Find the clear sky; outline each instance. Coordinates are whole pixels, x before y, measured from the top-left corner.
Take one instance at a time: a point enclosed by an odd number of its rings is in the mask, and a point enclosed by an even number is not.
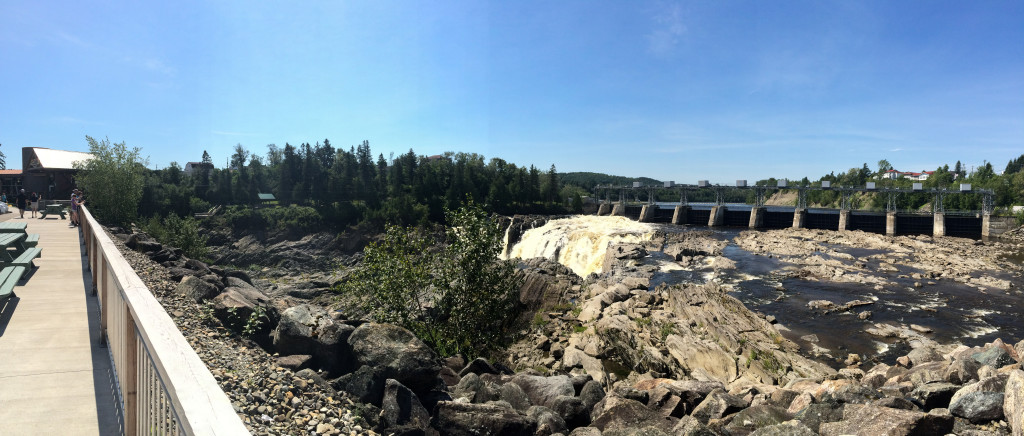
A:
[[[961,161],[969,167],[988,159],[1000,172],[1008,160],[1024,153],[1024,1],[689,1],[545,1],[357,1],[190,1],[0,2],[0,141],[10,169],[20,167],[21,146],[87,151],[85,134],[143,148],[152,168],[198,160],[206,149],[221,167],[236,144],[263,155],[267,145],[330,140],[337,148],[369,140],[374,154],[472,152],[545,169],[553,163],[561,171],[593,171],[693,183],[700,178],[728,184],[735,179],[818,176],[886,158],[899,170],[918,171]]]

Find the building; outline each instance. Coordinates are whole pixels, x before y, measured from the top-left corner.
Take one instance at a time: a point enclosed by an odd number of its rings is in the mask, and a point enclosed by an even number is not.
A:
[[[879,176],[879,178],[886,179],[890,179],[894,180],[900,178],[907,178],[916,181],[923,181],[928,179],[935,171],[909,172],[903,172],[891,169]]]
[[[0,170],[0,192],[6,193],[9,196],[19,191],[22,186],[22,170],[18,169],[12,170]]]
[[[214,167],[212,163],[194,162],[187,162],[185,166],[183,171],[186,176],[191,177],[198,171],[204,167],[208,170],[213,170]]]
[[[77,162],[86,162],[94,157],[89,153],[49,149],[40,147],[23,147],[22,152],[22,187],[28,192],[36,192],[48,199],[67,199],[75,185],[75,175],[77,171],[73,165]]]

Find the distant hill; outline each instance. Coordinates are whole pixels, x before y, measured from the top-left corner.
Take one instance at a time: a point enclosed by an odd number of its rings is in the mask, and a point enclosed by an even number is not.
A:
[[[559,180],[563,185],[575,185],[587,190],[591,190],[598,185],[630,185],[634,182],[640,182],[646,185],[661,185],[662,182],[651,178],[643,177],[635,178],[590,172],[570,172],[558,174]]]

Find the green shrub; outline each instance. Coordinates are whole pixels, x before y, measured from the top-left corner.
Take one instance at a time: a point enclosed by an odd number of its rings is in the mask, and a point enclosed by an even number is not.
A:
[[[377,321],[398,324],[410,330],[444,356],[461,353],[471,358],[498,348],[512,339],[513,326],[519,307],[518,290],[522,280],[516,273],[514,262],[498,260],[502,233],[480,207],[471,203],[446,215],[451,226],[447,233],[447,244],[443,250],[431,250],[431,241],[414,229],[387,225],[383,239],[366,247],[362,264],[337,289],[356,302],[361,309]]]
[[[162,244],[180,248],[187,257],[198,259],[204,259],[208,251],[206,245],[208,238],[201,233],[197,221],[191,217],[182,218],[174,214],[170,214],[162,219],[156,216],[152,217],[143,225],[143,229]]]

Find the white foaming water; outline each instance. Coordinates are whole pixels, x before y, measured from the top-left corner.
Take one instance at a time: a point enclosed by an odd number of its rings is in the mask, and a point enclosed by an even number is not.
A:
[[[506,258],[521,258],[526,259],[540,257],[551,259],[569,268],[582,277],[587,277],[590,273],[601,273],[607,249],[610,245],[622,243],[641,243],[651,239],[655,230],[652,225],[638,222],[622,217],[575,216],[576,217],[553,220],[540,227],[526,231],[519,242],[510,250]]]

